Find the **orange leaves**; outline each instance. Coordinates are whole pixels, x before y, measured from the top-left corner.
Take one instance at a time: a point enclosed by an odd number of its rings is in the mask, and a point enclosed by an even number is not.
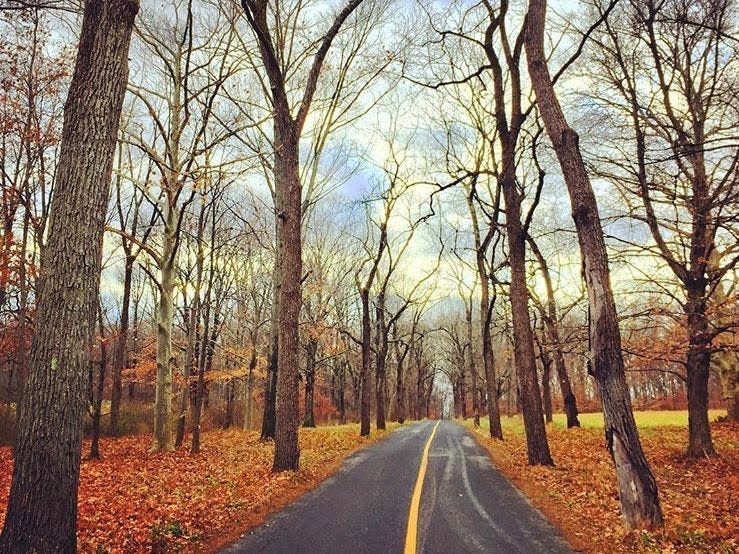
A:
[[[688,460],[683,457],[687,433],[682,427],[659,427],[640,430],[643,445],[657,480],[666,524],[664,529],[659,531],[626,533],[620,514],[615,475],[600,429],[564,429],[549,425],[547,430],[551,449],[557,468],[527,467],[525,438],[511,429],[504,429],[507,434],[504,443],[478,437],[491,453],[496,465],[560,528],[573,546],[584,552],[636,552],[640,553],[697,552],[735,552],[739,545],[739,499],[735,496],[739,486],[739,425],[717,424],[712,427],[714,441],[722,457],[715,459]]]
[[[213,547],[226,538],[237,538],[246,528],[260,523],[266,515],[285,505],[302,491],[312,488],[332,471],[346,454],[369,440],[359,438],[356,425],[301,430],[301,470],[295,473],[271,474],[273,444],[259,442],[257,434],[238,431],[218,431],[204,434],[202,454],[193,456],[183,449],[173,452],[154,454],[149,452],[151,437],[142,436],[102,440],[101,449],[102,461],[83,461],[79,496],[78,543],[81,552],[188,552],[202,549],[203,541]],[[12,467],[9,447],[0,450],[0,522],[4,517]]]

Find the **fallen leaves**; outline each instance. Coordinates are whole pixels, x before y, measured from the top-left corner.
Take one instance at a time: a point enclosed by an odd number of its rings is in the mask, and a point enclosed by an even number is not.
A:
[[[385,436],[387,432],[374,432],[371,439],[359,437],[358,426],[349,425],[300,430],[301,466],[299,472],[271,473],[273,444],[260,442],[258,434],[238,431],[216,431],[205,434],[201,454],[192,456],[185,449],[164,453],[149,453],[151,437],[141,436],[102,440],[101,448],[104,458],[99,461],[83,461],[79,496],[78,545],[80,551],[102,554],[108,552],[190,552],[214,549],[263,521],[266,516],[284,506],[331,474],[351,451]],[[4,519],[12,469],[10,448],[0,448],[0,521]]]
[[[724,423],[712,425],[714,443],[721,456],[713,459],[686,459],[683,455],[687,437],[685,428],[659,427],[640,430],[643,445],[657,480],[665,519],[665,528],[654,532],[626,532],[621,518],[614,470],[606,449],[602,429],[563,429],[552,425],[547,428],[550,446],[557,467],[526,466],[526,443],[518,425],[504,426],[505,441],[495,441],[484,436],[482,430],[477,430],[477,437],[490,453],[496,466],[528,496],[563,532],[573,547],[583,552],[598,553],[621,552],[648,553],[735,553],[739,547],[739,426]]]

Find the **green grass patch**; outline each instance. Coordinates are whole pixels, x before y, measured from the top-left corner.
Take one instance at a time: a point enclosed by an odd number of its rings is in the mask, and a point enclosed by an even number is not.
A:
[[[687,427],[688,421],[688,414],[687,410],[674,411],[663,410],[665,411],[635,411],[634,414],[638,428],[667,427]],[[603,414],[599,412],[597,413],[585,413],[578,416],[582,427],[587,428],[604,428]],[[566,427],[566,418],[564,414],[555,414],[553,418],[555,424],[562,428]],[[709,410],[709,420],[714,421],[719,417],[727,415],[725,410]]]
[[[674,411],[663,411],[635,411],[634,415],[638,428],[643,429],[662,427],[687,427],[688,421],[688,410]],[[519,415],[514,416],[501,416],[501,423],[504,434],[509,433],[519,435],[524,434],[523,418]],[[603,414],[599,412],[579,414],[579,420],[583,428],[600,429],[604,428]],[[559,413],[553,415],[553,424],[562,428],[566,428],[566,418],[564,414]],[[709,420],[714,421],[718,418],[726,415],[726,410],[709,410]],[[481,420],[481,428],[488,430],[488,418],[484,416]]]

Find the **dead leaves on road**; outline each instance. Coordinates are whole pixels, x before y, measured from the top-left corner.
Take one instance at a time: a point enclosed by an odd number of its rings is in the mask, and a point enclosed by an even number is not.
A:
[[[358,425],[300,430],[301,471],[274,474],[270,471],[274,444],[260,442],[258,434],[235,431],[210,432],[204,436],[202,454],[193,456],[184,449],[174,452],[155,454],[149,452],[151,437],[145,436],[104,439],[100,447],[104,457],[102,461],[84,461],[82,465],[79,501],[78,542],[80,551],[98,553],[191,552],[211,549],[238,537],[245,529],[259,524],[270,513],[282,507],[332,473],[347,454],[358,447],[377,440],[387,433],[374,433],[371,439],[359,438]],[[12,467],[9,447],[0,450],[0,522],[4,519]]]
[[[602,429],[564,429],[548,425],[549,442],[557,468],[527,467],[525,438],[509,429],[504,442],[494,441],[477,433],[477,437],[491,453],[495,464],[561,529],[574,548],[588,553],[736,553],[739,548],[739,426],[724,423],[712,425],[713,439],[721,458],[690,460],[683,457],[687,437],[685,428],[667,427],[641,429],[640,433],[646,453],[657,479],[665,520],[665,529],[654,532],[625,532],[620,513],[614,470],[606,449]]]

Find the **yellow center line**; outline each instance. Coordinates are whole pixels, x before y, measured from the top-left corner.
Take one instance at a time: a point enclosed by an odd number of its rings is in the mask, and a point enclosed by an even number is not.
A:
[[[425,445],[422,455],[419,469],[411,501],[405,543],[404,554],[417,554],[417,544],[418,522],[420,507],[420,502],[423,485],[428,463],[429,450],[440,421],[437,421]]]

